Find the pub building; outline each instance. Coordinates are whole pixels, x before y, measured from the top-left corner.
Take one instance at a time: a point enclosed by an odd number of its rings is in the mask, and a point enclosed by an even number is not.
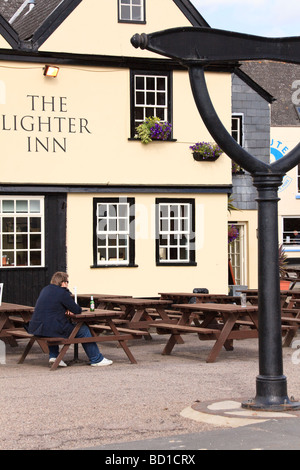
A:
[[[205,287],[211,292],[228,293],[228,198],[232,190],[232,162],[224,153],[215,161],[195,161],[190,147],[197,142],[212,142],[211,138],[198,113],[192,94],[187,69],[175,61],[133,48],[130,42],[132,35],[185,26],[204,27],[209,26],[189,0],[84,0],[0,0],[0,134],[1,156],[0,203],[0,283],[4,282],[3,301],[34,305],[41,288],[48,284],[54,271],[68,271],[71,291],[76,287],[78,293],[97,293],[155,297],[161,292],[191,292],[194,288]],[[212,100],[219,116],[230,132],[231,126],[231,76],[234,68],[216,64],[206,70],[207,82]],[[145,144],[137,136],[136,127],[153,115],[171,124],[171,133],[166,140],[156,140]],[[57,76],[48,76],[48,70],[56,72]]]

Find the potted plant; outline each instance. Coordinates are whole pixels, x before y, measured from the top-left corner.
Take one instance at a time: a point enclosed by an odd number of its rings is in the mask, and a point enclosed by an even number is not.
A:
[[[167,121],[163,121],[157,117],[147,117],[143,123],[136,127],[137,134],[136,134],[135,138],[140,139],[142,143],[147,144],[155,140],[159,140],[166,141],[170,137],[172,129],[172,124]]]
[[[219,157],[223,152],[221,148],[215,143],[201,142],[199,142],[189,147],[192,150],[193,156],[196,161],[214,161],[218,159]]]
[[[282,244],[280,244],[278,249],[279,257],[279,269],[280,285],[280,289],[283,290],[289,289],[290,283],[291,282],[285,278],[286,274],[287,256]]]

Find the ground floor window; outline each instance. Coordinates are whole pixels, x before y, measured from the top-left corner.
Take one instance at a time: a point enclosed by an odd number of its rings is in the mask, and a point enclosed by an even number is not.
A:
[[[234,223],[234,225],[238,230],[239,236],[229,244],[228,253],[229,258],[231,265],[234,281],[236,285],[247,285],[247,274],[246,243],[246,229],[245,224]],[[232,223],[229,223],[229,226],[233,225]]]
[[[134,223],[134,198],[94,198],[94,266],[121,265],[129,265],[134,264],[134,238],[135,234]]]
[[[156,199],[156,221],[157,227],[156,234],[156,261],[159,265],[182,264],[195,264],[195,200]]]
[[[44,197],[20,197],[4,196],[0,198],[0,232],[1,236],[0,247],[0,264],[2,268],[26,267],[37,267],[44,266]]]

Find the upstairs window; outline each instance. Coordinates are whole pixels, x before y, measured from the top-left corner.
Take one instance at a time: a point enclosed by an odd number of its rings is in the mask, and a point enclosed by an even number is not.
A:
[[[231,132],[232,136],[237,142],[240,146],[243,146],[243,115],[241,114],[233,114],[232,117],[232,127]]]
[[[244,117],[243,114],[234,114],[232,115],[231,124],[231,135],[242,148],[244,145],[243,121]],[[233,161],[232,162],[232,172],[233,174],[240,173],[244,173],[244,170],[238,164]]]
[[[161,74],[163,73],[137,72],[131,72],[131,103],[132,101],[131,137],[133,138],[136,133],[136,127],[142,123],[146,118],[154,116],[159,118],[163,121],[167,121],[171,122],[171,101],[170,97],[171,77],[169,73]]]
[[[118,0],[118,16],[119,22],[145,23],[145,0]]]

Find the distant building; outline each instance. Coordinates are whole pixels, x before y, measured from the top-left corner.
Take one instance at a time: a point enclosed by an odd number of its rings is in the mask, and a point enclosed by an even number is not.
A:
[[[285,63],[266,61],[261,62],[250,62],[242,64],[242,71],[254,80],[262,87],[266,89],[275,99],[271,107],[270,159],[274,161],[284,156],[300,142],[300,69],[299,65]],[[289,258],[289,263],[300,264],[300,241],[298,235],[300,232],[300,175],[299,166],[294,168],[284,177],[283,184],[279,190],[279,194],[280,200],[278,208],[279,212],[279,238]]]

